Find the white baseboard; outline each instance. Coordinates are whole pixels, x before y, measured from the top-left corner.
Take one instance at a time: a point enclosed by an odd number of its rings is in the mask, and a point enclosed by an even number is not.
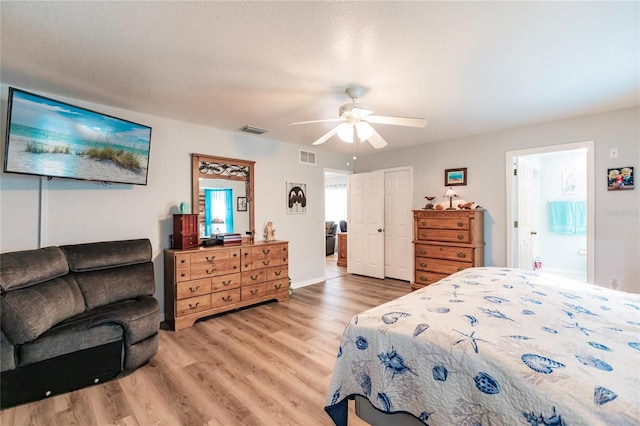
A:
[[[318,277],[316,278],[312,278],[312,279],[300,282],[292,283],[292,288],[295,288],[293,289],[304,287],[310,285],[319,283],[325,281],[325,277]]]

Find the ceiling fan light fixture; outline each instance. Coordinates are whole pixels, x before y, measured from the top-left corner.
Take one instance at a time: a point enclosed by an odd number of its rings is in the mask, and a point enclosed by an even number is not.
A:
[[[353,143],[354,138],[353,131],[353,126],[349,123],[342,123],[337,127],[336,132],[339,138],[343,141],[349,143]]]

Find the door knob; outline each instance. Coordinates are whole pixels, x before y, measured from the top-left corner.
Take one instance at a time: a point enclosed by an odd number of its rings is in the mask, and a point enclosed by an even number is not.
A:
[[[537,235],[537,231],[531,231],[530,234],[533,235]]]
[[[378,228],[378,232],[382,232],[384,230],[382,228]]]

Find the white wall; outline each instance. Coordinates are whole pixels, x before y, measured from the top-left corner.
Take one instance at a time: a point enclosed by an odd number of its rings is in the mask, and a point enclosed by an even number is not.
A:
[[[255,161],[255,222],[258,239],[262,239],[262,229],[267,221],[274,222],[277,239],[290,241],[290,258],[289,271],[294,287],[324,280],[325,247],[324,224],[324,168],[344,168],[346,156],[317,151],[315,166],[298,163],[300,146],[269,140],[262,136],[220,130],[61,97],[45,93],[40,94],[152,127],[152,134],[148,186],[121,185],[117,184],[105,186],[99,183],[61,179],[48,180],[37,177],[2,173],[0,181],[0,250],[4,252],[36,248],[38,243],[40,184],[44,184],[42,209],[43,221],[42,246],[138,238],[149,238],[152,242],[157,294],[163,310],[163,250],[169,247],[169,236],[172,232],[171,215],[178,212],[178,206],[182,200],[191,204],[191,152]],[[307,183],[307,214],[286,215],[286,181]],[[2,102],[2,134],[5,135],[8,87],[2,84],[0,95]]]
[[[425,195],[443,196],[444,192],[444,169],[468,167],[468,185],[456,187],[456,191],[461,198],[478,203],[488,210],[485,214],[485,264],[500,266],[506,264],[506,185],[505,156],[507,151],[591,140],[595,140],[595,260],[595,283],[607,286],[611,278],[618,278],[621,290],[640,293],[640,190],[638,180],[640,169],[640,107],[635,107],[610,112],[551,122],[423,145],[405,149],[381,152],[359,157],[356,166],[357,172],[407,165],[414,165],[414,209],[423,208]],[[636,189],[625,191],[606,191],[606,170],[615,166],[635,166]],[[609,159],[609,148],[619,148],[619,159]]]

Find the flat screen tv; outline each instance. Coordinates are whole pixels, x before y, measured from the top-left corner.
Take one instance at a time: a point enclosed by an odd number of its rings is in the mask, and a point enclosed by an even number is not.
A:
[[[5,146],[4,172],[44,176],[51,178],[68,178],[101,182],[146,185],[147,181],[150,148],[151,128],[146,126],[61,102],[11,87],[9,88],[7,128]]]

